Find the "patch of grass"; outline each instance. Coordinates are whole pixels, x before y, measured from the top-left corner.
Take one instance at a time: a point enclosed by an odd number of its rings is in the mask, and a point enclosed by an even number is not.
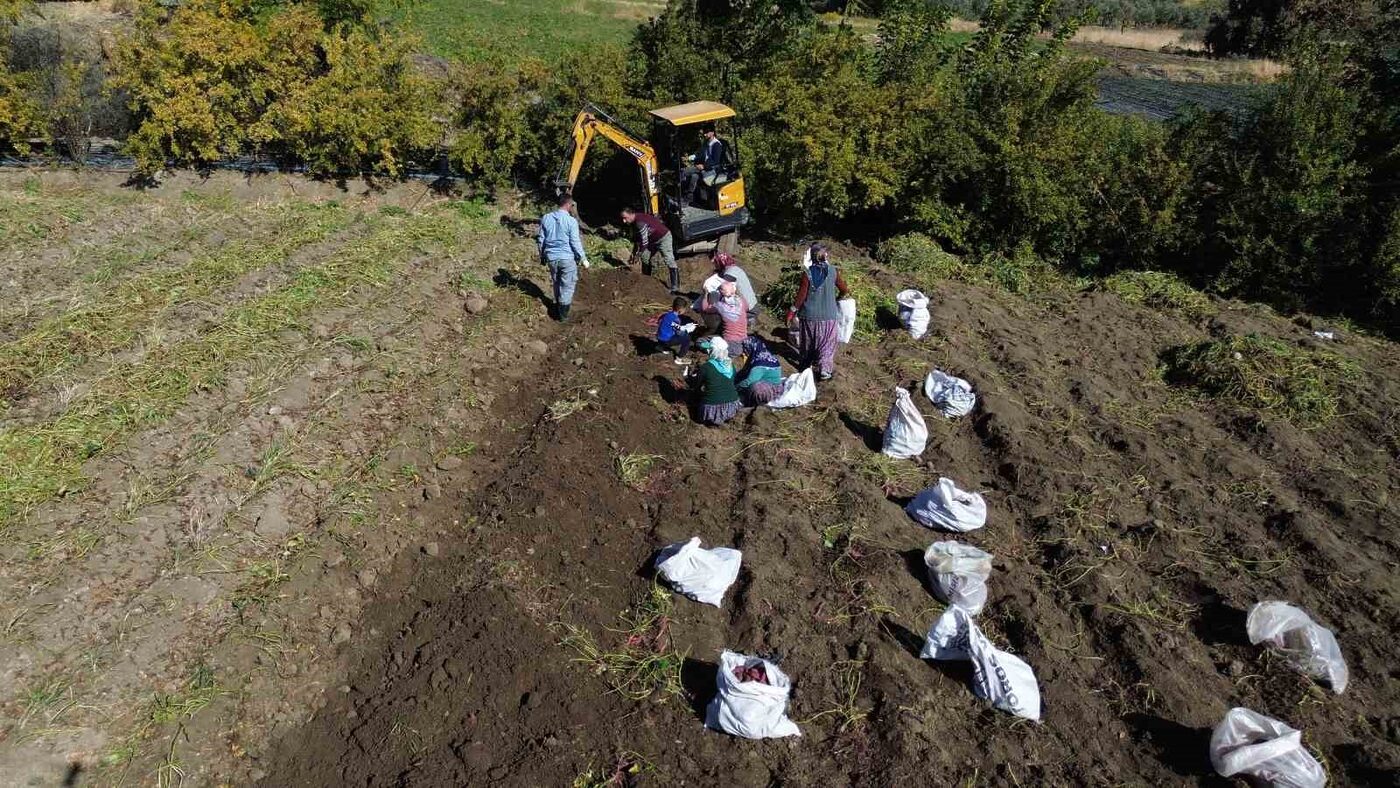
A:
[[[821,530],[822,546],[835,556],[829,565],[829,571],[834,577],[847,574],[859,568],[862,559],[869,553],[869,527],[864,520],[858,519],[829,525]]]
[[[79,526],[58,530],[29,544],[27,558],[32,561],[43,561],[53,559],[76,561],[85,557],[102,542],[103,536],[97,529],[86,526]]]
[[[588,408],[590,403],[581,393],[576,393],[554,402],[549,406],[548,410],[550,417],[553,421],[559,422]]]
[[[624,751],[616,756],[611,767],[590,766],[586,771],[575,777],[571,784],[571,788],[620,788],[633,784],[642,775],[655,772],[655,767],[639,754],[632,751]]]
[[[1153,271],[1125,271],[1106,278],[1098,285],[1104,290],[1114,293],[1127,302],[1141,305],[1161,311],[1176,312],[1193,319],[1200,318],[1209,311],[1211,303],[1209,297],[1192,287],[1176,274]]]
[[[224,693],[218,685],[211,668],[201,663],[195,667],[183,686],[179,691],[167,694],[156,693],[149,711],[150,722],[160,724],[188,720]]]
[[[652,471],[657,462],[666,459],[660,455],[632,453],[615,456],[614,461],[614,470],[620,480],[627,486],[638,491],[645,491],[650,485]]]
[[[340,250],[331,260],[299,271],[288,285],[238,306],[205,333],[175,345],[155,348],[138,360],[113,365],[60,415],[50,420],[17,426],[0,432],[0,527],[31,507],[83,486],[82,465],[86,460],[117,445],[133,431],[160,423],[176,412],[193,392],[219,385],[234,364],[286,352],[279,339],[281,332],[299,327],[298,321],[310,312],[347,303],[362,290],[385,286],[417,252],[456,245],[469,228],[449,213],[436,211],[403,219],[384,219],[385,228]]]
[[[849,660],[832,664],[832,669],[835,673],[838,692],[838,702],[835,707],[817,713],[803,722],[809,723],[829,717],[835,720],[837,733],[844,733],[864,724],[867,720],[869,712],[861,708],[857,701],[862,683],[865,660]]]
[[[879,487],[886,496],[912,496],[927,487],[928,475],[922,468],[906,460],[895,459],[881,453],[869,453],[861,457],[856,467],[857,472],[862,476]]]
[[[1175,631],[1184,631],[1189,620],[1196,610],[1195,606],[1174,599],[1159,591],[1155,591],[1150,596],[1125,599],[1121,599],[1117,602],[1103,605],[1106,611],[1122,619],[1133,620],[1159,628]]]
[[[25,690],[18,699],[25,710],[18,726],[23,730],[32,720],[43,717],[50,726],[72,703],[72,688],[67,680],[59,678],[43,681]]]
[[[530,56],[553,60],[571,51],[608,44],[625,45],[636,25],[664,8],[663,2],[600,0],[509,0],[423,0],[409,15],[408,24],[424,37],[427,47],[433,54],[474,62],[486,59],[502,59],[511,63]]]
[[[1171,384],[1192,386],[1210,396],[1225,400],[1242,407],[1282,418],[1303,427],[1319,427],[1338,416],[1343,387],[1361,377],[1360,368],[1353,362],[1328,352],[1303,348],[1270,338],[1250,334],[1175,347],[1163,353],[1164,376]]]
[[[606,651],[586,629],[558,621],[553,625],[562,632],[561,644],[573,650],[576,655],[575,661],[589,666],[593,673],[603,679],[612,691],[635,701],[655,697],[658,703],[673,699],[684,700],[687,695],[681,680],[681,671],[686,654],[675,651],[669,632],[673,602],[671,592],[654,584],[641,602],[621,614],[623,642],[617,651]]]
[[[246,273],[260,270],[282,260],[298,248],[324,238],[350,223],[350,214],[300,202],[286,208],[267,236],[228,245],[211,254],[198,256],[179,268],[155,271],[124,281],[91,305],[46,320],[18,339],[0,346],[0,395],[16,399],[36,380],[48,377],[92,358],[130,346],[174,307],[208,298]]]
[[[891,238],[879,244],[875,252],[875,259],[882,265],[896,272],[916,275],[921,282],[950,279],[965,281],[969,278],[969,270],[960,257],[944,251],[937,241],[922,233],[911,233]]]

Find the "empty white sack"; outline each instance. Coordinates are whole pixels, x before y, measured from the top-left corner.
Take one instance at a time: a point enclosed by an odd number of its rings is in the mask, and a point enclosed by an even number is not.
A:
[[[942,661],[970,661],[973,666],[973,691],[977,697],[990,701],[994,707],[1021,717],[1039,722],[1041,718],[1041,703],[1039,687],[1033,670],[1020,658],[995,648],[980,630],[968,612],[955,606],[947,609],[935,622],[928,633],[921,658]]]
[[[1344,691],[1349,679],[1348,668],[1333,633],[1315,622],[1301,609],[1282,601],[1267,601],[1256,604],[1250,611],[1246,624],[1249,640],[1254,644],[1266,643],[1283,652],[1287,659],[1302,672],[1324,681],[1339,695]]]
[[[680,593],[699,602],[720,607],[724,593],[736,580],[740,570],[742,555],[741,551],[723,547],[706,549],[700,547],[701,539],[693,536],[688,542],[676,543],[665,548],[658,554],[655,564],[658,573]]]
[[[1301,745],[1301,732],[1279,721],[1242,707],[1237,707],[1230,710],[1213,731],[1210,743],[1211,764],[1219,774],[1226,777],[1241,775],[1250,777],[1258,784],[1275,788],[1323,788],[1328,779],[1320,763]]]
[[[987,504],[980,494],[959,490],[951,479],[940,478],[937,484],[919,493],[906,507],[906,513],[915,520],[926,527],[957,532],[967,532],[984,527],[987,517]]]

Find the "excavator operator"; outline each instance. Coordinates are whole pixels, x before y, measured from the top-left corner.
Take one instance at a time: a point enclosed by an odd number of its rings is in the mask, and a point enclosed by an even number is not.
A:
[[[693,158],[693,162],[682,171],[682,189],[684,204],[689,205],[693,203],[696,190],[702,180],[709,186],[713,186],[723,167],[725,143],[719,138],[713,126],[706,126],[703,131],[704,138],[699,151]]]

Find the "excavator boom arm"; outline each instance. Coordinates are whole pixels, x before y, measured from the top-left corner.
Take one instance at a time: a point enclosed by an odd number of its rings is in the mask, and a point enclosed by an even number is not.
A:
[[[576,183],[591,144],[597,135],[601,135],[632,156],[641,169],[646,210],[654,214],[659,213],[660,204],[656,153],[650,144],[632,134],[601,110],[590,104],[583,109],[577,117],[571,135],[573,147],[565,178],[561,179],[560,186],[566,186],[571,192]]]

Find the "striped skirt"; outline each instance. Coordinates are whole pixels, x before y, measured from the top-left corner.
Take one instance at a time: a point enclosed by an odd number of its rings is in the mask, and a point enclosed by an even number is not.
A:
[[[712,425],[721,425],[733,418],[740,408],[741,403],[737,400],[728,403],[716,404],[700,404],[700,421],[705,424]]]
[[[745,395],[749,404],[755,406],[763,405],[778,397],[782,392],[783,388],[782,383],[764,382],[758,382],[740,392]]]
[[[839,320],[824,320],[820,321],[802,320],[800,324],[799,339],[799,351],[806,366],[815,366],[820,374],[835,373],[835,355],[838,343],[839,329]]]

